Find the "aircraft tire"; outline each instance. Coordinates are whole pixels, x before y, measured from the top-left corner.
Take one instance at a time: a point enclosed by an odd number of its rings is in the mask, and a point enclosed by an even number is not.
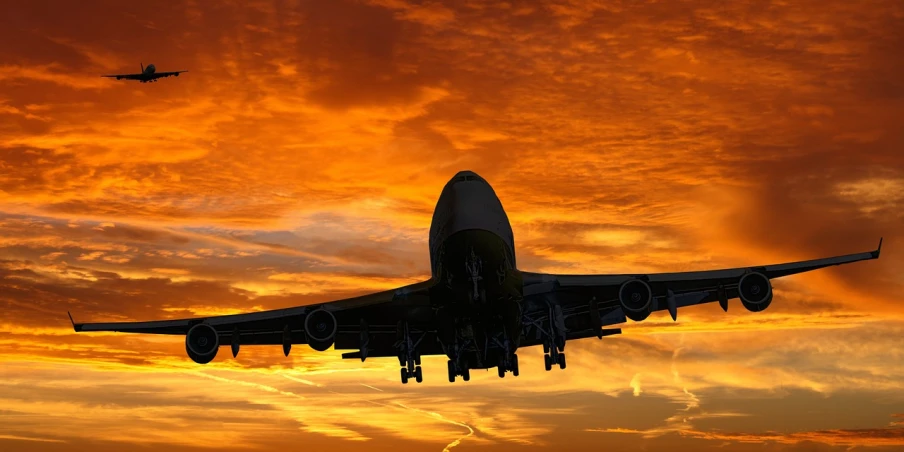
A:
[[[423,380],[422,371],[422,367],[418,366],[417,366],[414,373],[414,376],[417,383],[421,383]]]
[[[454,383],[456,375],[455,368],[454,364],[452,360],[448,360],[448,376],[450,383]]]
[[[406,368],[402,368],[401,371],[401,380],[402,384],[407,384],[409,376],[408,372]]]
[[[566,362],[565,355],[564,353],[558,355],[558,364],[561,370],[566,368]]]

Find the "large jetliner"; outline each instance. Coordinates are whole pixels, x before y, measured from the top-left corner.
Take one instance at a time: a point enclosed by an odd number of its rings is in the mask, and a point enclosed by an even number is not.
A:
[[[179,76],[180,73],[189,72],[187,71],[156,72],[156,68],[153,63],[145,67],[142,63],[141,65],[141,73],[135,74],[126,74],[102,75],[102,77],[115,78],[118,80],[126,79],[127,80],[137,80],[143,83],[152,82],[156,82],[157,79],[172,76]]]
[[[346,359],[398,357],[402,383],[422,381],[421,356],[447,355],[448,379],[453,383],[459,375],[468,382],[471,369],[497,368],[499,377],[519,374],[517,349],[541,344],[545,353],[545,369],[566,368],[564,349],[567,341],[620,334],[622,329],[606,327],[628,321],[643,321],[654,311],[667,310],[675,321],[678,308],[716,301],[727,312],[729,299],[738,298],[747,310],[757,312],[766,309],[774,299],[770,279],[879,257],[882,240],[875,251],[798,262],[718,270],[669,273],[599,275],[544,274],[517,270],[512,228],[500,201],[488,182],[472,171],[461,171],[448,181],[441,193],[434,212],[429,238],[432,277],[425,281],[387,291],[319,304],[243,314],[141,322],[76,324],[70,316],[75,332],[108,331],[155,334],[185,335],[187,355],[199,365],[212,361],[221,346],[229,344],[234,358],[242,345],[281,345],[287,357],[293,344],[305,344],[320,352],[331,348],[351,351],[341,356]]]

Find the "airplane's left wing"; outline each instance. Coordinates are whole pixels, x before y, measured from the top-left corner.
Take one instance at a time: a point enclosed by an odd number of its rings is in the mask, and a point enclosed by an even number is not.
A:
[[[118,80],[124,79],[129,80],[141,80],[143,74],[115,74],[113,75],[103,75],[100,77],[115,78]]]
[[[75,332],[116,332],[171,335],[186,335],[186,346],[190,357],[201,364],[213,359],[219,346],[232,344],[234,355],[240,345],[283,345],[286,355],[292,344],[309,344],[312,348],[322,351],[334,345],[336,349],[356,349],[365,356],[395,356],[394,345],[400,324],[406,323],[411,330],[428,331],[433,321],[433,311],[428,292],[433,284],[432,279],[395,289],[326,303],[242,314],[141,322],[77,323],[71,319]],[[442,351],[424,350],[422,354],[434,354]]]
[[[667,310],[673,319],[677,319],[677,308],[718,301],[722,309],[727,311],[729,299],[738,298],[747,310],[757,312],[766,309],[772,302],[772,279],[833,266],[879,258],[882,242],[880,238],[878,249],[872,251],[798,262],[717,270],[670,273],[604,275],[564,275],[522,272],[524,280],[524,326],[522,346],[545,344],[551,335],[560,341],[617,334],[622,331],[616,328],[608,329],[602,327],[625,322],[629,319],[642,322],[654,311]]]

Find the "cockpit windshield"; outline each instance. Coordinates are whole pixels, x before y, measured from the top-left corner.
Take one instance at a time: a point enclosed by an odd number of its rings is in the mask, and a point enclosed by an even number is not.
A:
[[[485,181],[481,177],[471,172],[463,172],[458,175],[454,178],[454,182],[467,181]]]

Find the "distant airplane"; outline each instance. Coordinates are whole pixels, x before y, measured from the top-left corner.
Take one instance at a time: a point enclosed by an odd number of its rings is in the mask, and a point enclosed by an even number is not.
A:
[[[127,80],[137,80],[142,83],[151,82],[155,82],[160,78],[172,76],[179,76],[180,73],[189,72],[187,71],[161,72],[157,73],[154,65],[150,64],[146,67],[141,64],[142,73],[134,74],[103,75],[102,77],[115,78],[118,80],[126,79]]]
[[[566,368],[565,341],[621,334],[621,328],[603,328],[631,320],[639,323],[655,311],[667,310],[675,321],[678,308],[717,301],[726,313],[729,299],[738,298],[747,311],[758,312],[768,308],[773,298],[771,279],[848,263],[879,258],[882,240],[875,251],[790,263],[717,270],[667,273],[603,275],[550,274],[519,271],[515,264],[515,247],[511,226],[501,203],[491,186],[475,172],[463,171],[455,175],[442,189],[433,215],[429,238],[432,278],[400,288],[331,302],[252,313],[159,321],[76,324],[69,315],[75,332],[108,331],[186,336],[186,352],[195,363],[206,364],[214,359],[220,346],[229,344],[234,358],[242,345],[281,345],[287,357],[293,344],[308,344],[313,350],[357,350],[342,354],[342,358],[364,360],[369,357],[398,357],[402,382],[422,381],[421,356],[446,355],[449,382],[471,379],[469,370],[497,368],[499,378],[508,372],[519,376],[517,349],[541,344],[545,354],[545,369]]]

